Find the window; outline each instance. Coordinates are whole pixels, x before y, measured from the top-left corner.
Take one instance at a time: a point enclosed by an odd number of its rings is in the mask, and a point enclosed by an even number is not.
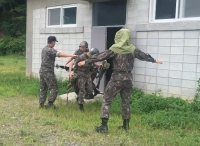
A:
[[[56,27],[72,26],[76,26],[76,20],[77,10],[77,6],[75,5],[68,5],[70,6],[65,6],[53,7],[47,8],[47,26],[53,27],[57,26]]]
[[[152,7],[151,11],[150,11],[152,15],[151,15],[152,17],[150,21],[157,22],[170,21],[189,20],[193,20],[200,19],[200,0],[151,0]]]
[[[111,1],[99,2],[94,2],[93,5],[93,26],[103,26],[120,25],[125,25],[126,21],[126,8],[127,0],[119,0],[115,1]]]

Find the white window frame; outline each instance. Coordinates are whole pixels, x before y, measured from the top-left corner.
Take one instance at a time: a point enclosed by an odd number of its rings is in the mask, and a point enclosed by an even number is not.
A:
[[[77,25],[77,4],[72,4],[70,5],[59,6],[53,7],[48,7],[47,10],[47,15],[46,20],[47,24],[46,22],[46,27],[76,27]],[[63,9],[66,8],[74,8],[72,7],[76,7],[76,24],[63,24],[63,17],[64,13]],[[60,14],[60,25],[48,25],[49,23],[49,10],[52,9],[57,9],[55,8],[60,8],[61,9]]]
[[[157,19],[157,20],[155,19],[156,9],[156,1],[158,0],[150,0],[150,7],[149,12],[150,16],[149,19],[149,23],[163,23],[170,22],[185,21],[189,21],[200,20],[200,17],[194,17],[186,18],[182,18],[182,13],[181,13],[183,10],[183,0],[176,0],[176,7],[175,18],[173,19]]]

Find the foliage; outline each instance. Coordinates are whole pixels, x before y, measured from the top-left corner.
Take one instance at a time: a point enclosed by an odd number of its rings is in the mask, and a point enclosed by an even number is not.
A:
[[[25,51],[25,47],[26,35],[25,37],[26,29],[26,1],[24,0],[0,0],[0,20],[1,18],[0,25],[0,55],[4,55],[12,53],[13,54],[23,54]]]

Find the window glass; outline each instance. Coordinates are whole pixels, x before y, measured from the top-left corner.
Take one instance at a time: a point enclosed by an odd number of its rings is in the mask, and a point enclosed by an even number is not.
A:
[[[56,8],[54,9],[49,9],[48,12],[48,24],[49,26],[54,25],[60,25],[60,18],[61,8]]]
[[[64,8],[63,11],[63,24],[76,24],[76,14],[77,8],[76,7],[73,7],[69,8]]]
[[[127,0],[122,0],[124,1],[116,1],[98,2],[94,2],[93,5],[93,26],[101,26],[118,25],[125,25],[126,21],[126,6]]]
[[[156,0],[156,10],[155,19],[171,19],[175,18],[176,10],[176,0]]]
[[[183,18],[192,17],[200,17],[200,0],[183,0],[182,16]]]

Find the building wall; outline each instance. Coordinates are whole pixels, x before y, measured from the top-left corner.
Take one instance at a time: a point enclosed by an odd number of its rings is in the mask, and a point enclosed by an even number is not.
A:
[[[27,75],[31,74],[35,76],[39,76],[39,70],[41,63],[41,51],[46,45],[48,36],[52,35],[56,36],[58,41],[56,44],[55,49],[61,52],[65,52],[71,54],[73,54],[78,48],[80,42],[84,40],[91,44],[91,40],[92,10],[92,4],[88,2],[84,1],[72,0],[61,0],[57,2],[56,0],[44,0],[46,1],[38,0],[34,0],[34,3],[32,0],[28,0],[28,8],[29,12],[27,14],[28,17],[27,24],[28,29],[30,29],[30,32],[27,30],[27,44],[27,56],[29,56],[27,60]],[[58,6],[68,5],[69,4],[77,4],[77,27],[66,27],[54,28],[46,27],[46,23],[47,7]],[[60,77],[66,78],[68,75],[66,71],[61,69],[55,69],[55,74]],[[56,64],[62,65],[66,62],[68,58],[56,58]]]
[[[164,96],[172,96],[170,95],[180,96],[185,99],[191,99],[195,93],[197,85],[197,81],[200,76],[200,65],[198,64],[200,61],[200,53],[199,49],[200,43],[200,21],[182,21],[170,23],[149,23],[149,12],[150,0],[128,0],[127,6],[126,27],[131,30],[131,43],[143,51],[149,53],[153,57],[163,61],[163,65],[159,65],[147,62],[140,61],[136,59],[133,73],[134,79],[134,86],[140,88],[149,93],[157,91],[161,89]],[[92,4],[86,1],[66,0],[59,0],[61,1],[51,0],[28,0],[28,11],[27,16],[29,16],[27,22],[28,29],[27,34],[27,56],[31,57],[27,61],[27,73],[33,73],[38,75],[41,59],[40,55],[41,49],[46,45],[46,38],[50,35],[54,35],[58,38],[58,42],[55,48],[60,51],[63,51],[69,53],[73,53],[81,41],[84,40],[88,41],[89,45],[91,44],[92,9]],[[72,3],[78,3],[77,27],[67,28],[45,28],[46,12],[46,7],[53,6],[60,6]],[[63,70],[59,70],[55,69],[55,71],[58,76],[67,77],[67,73]],[[57,58],[56,63],[63,64],[68,59]]]
[[[180,96],[185,99],[189,99],[193,98],[197,87],[197,81],[200,76],[200,64],[199,66],[200,58],[200,49],[199,51],[200,43],[200,21],[183,21],[167,23],[149,23],[149,18],[150,14],[149,12],[150,0],[129,0],[128,10],[127,15],[127,28],[132,29],[132,38],[131,42],[136,45],[139,49],[152,55],[152,57],[156,58],[163,61],[163,65],[159,65],[146,62],[142,62],[136,59],[135,61],[134,74],[134,86],[142,89],[149,93],[155,92],[161,89],[164,96],[172,96],[170,95]]]

